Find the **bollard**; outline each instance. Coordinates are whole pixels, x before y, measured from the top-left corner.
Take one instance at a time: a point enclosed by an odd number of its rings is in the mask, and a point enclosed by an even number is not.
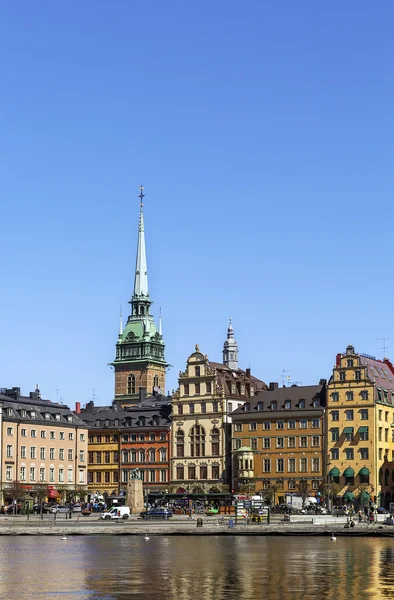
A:
[[[197,527],[203,527],[203,520],[202,518],[198,518],[197,521]]]

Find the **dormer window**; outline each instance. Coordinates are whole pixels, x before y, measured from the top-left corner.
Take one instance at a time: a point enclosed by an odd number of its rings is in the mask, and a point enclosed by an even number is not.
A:
[[[278,402],[274,401],[272,402],[271,403],[271,410],[276,410],[277,408],[277,403]]]
[[[254,386],[250,386],[250,396],[253,397],[255,393]]]
[[[27,418],[27,414],[26,409],[25,411],[24,409],[20,411],[21,417],[23,418]]]
[[[67,421],[70,423],[72,423],[72,415],[68,415],[67,417]]]
[[[36,416],[36,412],[35,411],[31,411],[30,413],[30,417],[33,418],[37,417]]]
[[[13,409],[11,408],[7,408],[6,414],[8,415],[6,416],[11,416],[9,417],[13,416]]]
[[[119,425],[119,419],[115,419],[114,424],[117,428]]]
[[[58,413],[55,414],[55,419],[56,421],[60,421],[61,417],[62,416]]]
[[[107,419],[105,419],[104,425],[107,426],[109,426],[109,420]]]
[[[100,426],[100,420],[96,420],[95,422],[95,426],[98,427]]]
[[[291,402],[290,400],[286,400],[285,403],[285,409],[287,409],[287,410],[291,408]]]
[[[303,409],[304,407],[305,409],[305,402],[304,400],[300,400],[298,404],[298,407]]]
[[[316,399],[313,402],[313,407],[315,408],[319,408],[320,406],[320,400]]]
[[[244,411],[249,411],[250,409],[250,403],[248,402],[244,404]]]
[[[46,412],[45,415],[45,419],[48,420],[50,419],[50,413]]]
[[[263,409],[263,404],[262,402],[258,402],[257,405],[257,409],[258,411],[262,411]]]

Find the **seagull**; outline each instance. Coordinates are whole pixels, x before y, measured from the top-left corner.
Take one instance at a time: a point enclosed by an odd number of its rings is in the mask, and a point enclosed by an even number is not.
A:
[[[66,541],[67,539],[67,538],[64,534],[61,539],[62,541]]]
[[[337,538],[336,538],[334,533],[332,533],[331,536],[331,541],[337,541]]]
[[[149,541],[150,538],[147,536],[147,533],[144,538],[145,541]]]

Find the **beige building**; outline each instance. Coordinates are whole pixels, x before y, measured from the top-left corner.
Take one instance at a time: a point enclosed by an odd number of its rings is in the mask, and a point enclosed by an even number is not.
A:
[[[24,492],[35,498],[37,491],[47,488],[47,497],[50,499],[83,496],[87,486],[88,430],[86,423],[82,421],[66,406],[42,400],[38,388],[27,397],[21,396],[19,388],[1,389],[0,404],[2,411],[0,458],[1,499],[2,505],[14,499],[16,494],[20,497]]]
[[[197,344],[194,353],[189,356],[185,372],[179,373],[179,388],[173,395],[173,409],[172,414],[173,424],[171,438],[171,482],[176,488],[191,492],[196,491],[223,490],[223,485],[229,485],[231,481],[231,447],[230,443],[231,429],[231,412],[266,387],[264,382],[250,375],[250,368],[245,371],[238,368],[238,350],[234,337],[231,321],[223,351],[224,364],[210,362],[207,356],[200,351]]]

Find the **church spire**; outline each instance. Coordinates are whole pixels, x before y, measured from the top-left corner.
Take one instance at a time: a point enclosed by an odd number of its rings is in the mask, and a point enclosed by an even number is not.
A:
[[[120,338],[123,334],[123,326],[122,309],[122,305],[120,308],[120,321],[119,332],[119,336]]]
[[[143,186],[140,186],[140,211],[138,237],[137,250],[133,298],[149,297],[146,253],[144,225],[143,204],[143,200],[144,196],[143,191]]]
[[[231,369],[236,370],[238,369],[238,346],[236,341],[234,337],[234,331],[231,318],[229,324],[226,341],[224,342],[223,353],[223,363]]]

